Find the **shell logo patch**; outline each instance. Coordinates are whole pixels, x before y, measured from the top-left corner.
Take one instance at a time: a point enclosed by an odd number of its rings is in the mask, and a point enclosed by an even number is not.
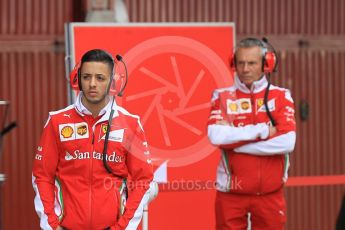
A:
[[[68,125],[64,127],[61,129],[61,134],[63,137],[64,138],[70,138],[74,132],[72,127]]]
[[[236,100],[232,100],[228,99],[227,101],[226,99],[227,109],[227,114],[237,114],[239,109],[238,105]]]
[[[237,112],[238,108],[237,104],[235,103],[231,103],[230,102],[229,107],[232,112]]]

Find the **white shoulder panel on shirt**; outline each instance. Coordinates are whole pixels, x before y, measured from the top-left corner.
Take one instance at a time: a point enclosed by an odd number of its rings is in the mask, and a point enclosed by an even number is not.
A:
[[[129,113],[126,109],[122,108],[124,107],[117,106],[117,110],[124,114],[124,115],[132,117],[137,119],[138,124],[142,130],[144,130],[142,125],[140,121],[140,116]]]
[[[70,105],[65,108],[60,110],[54,111],[49,112],[49,115],[54,115],[67,111],[72,109],[76,107],[75,106],[73,103],[72,105]]]
[[[236,87],[235,86],[231,86],[229,87],[216,89],[213,91],[212,100],[212,101],[217,99],[218,98],[220,93],[228,91],[229,92],[234,92],[236,91]]]
[[[278,90],[286,92],[285,93],[285,99],[286,99],[291,102],[293,102],[293,101],[290,90],[282,87],[274,86],[276,85],[271,85],[270,89],[274,90]]]

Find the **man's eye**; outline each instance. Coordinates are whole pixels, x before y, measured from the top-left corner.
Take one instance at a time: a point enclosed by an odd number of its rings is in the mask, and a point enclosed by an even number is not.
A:
[[[81,77],[85,80],[91,79],[90,78],[90,76],[88,75],[84,75]]]
[[[105,79],[105,77],[103,76],[97,76],[97,80],[102,81],[106,80]]]

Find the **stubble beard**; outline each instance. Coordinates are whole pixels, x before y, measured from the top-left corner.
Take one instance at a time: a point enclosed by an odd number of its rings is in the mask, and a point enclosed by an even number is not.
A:
[[[87,103],[94,105],[98,105],[99,104],[103,101],[105,102],[105,100],[108,94],[106,93],[99,99],[92,99],[88,98],[85,94],[84,97]]]

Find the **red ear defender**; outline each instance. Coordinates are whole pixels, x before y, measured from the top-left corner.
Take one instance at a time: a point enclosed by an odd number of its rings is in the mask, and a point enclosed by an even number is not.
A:
[[[109,84],[109,90],[108,88],[109,95],[113,95],[114,96],[118,95],[119,90],[118,87],[119,83],[118,85],[118,80],[120,79],[120,75],[119,74],[117,70],[116,72],[117,64],[119,62],[114,61],[114,65],[111,75],[111,79]]]
[[[263,37],[261,41],[263,45],[264,49],[263,62],[262,71],[265,73],[271,73],[276,72],[278,63],[277,54],[273,46],[269,43],[267,38],[265,37]],[[270,51],[266,50],[270,47]]]
[[[263,68],[263,72],[266,73],[271,73],[276,71],[277,61],[276,54],[273,52],[266,52],[265,54]]]
[[[116,77],[117,74],[114,75],[116,76],[112,75],[112,77],[109,88],[109,94],[112,95],[117,95],[117,91],[118,91],[116,88],[117,83],[116,85],[117,80]]]
[[[235,53],[229,58],[230,68],[232,72],[236,72],[236,58]]]
[[[79,87],[78,83],[79,79],[78,78],[78,74],[80,66],[80,63],[78,62],[70,73],[70,87],[74,90],[79,91]]]

